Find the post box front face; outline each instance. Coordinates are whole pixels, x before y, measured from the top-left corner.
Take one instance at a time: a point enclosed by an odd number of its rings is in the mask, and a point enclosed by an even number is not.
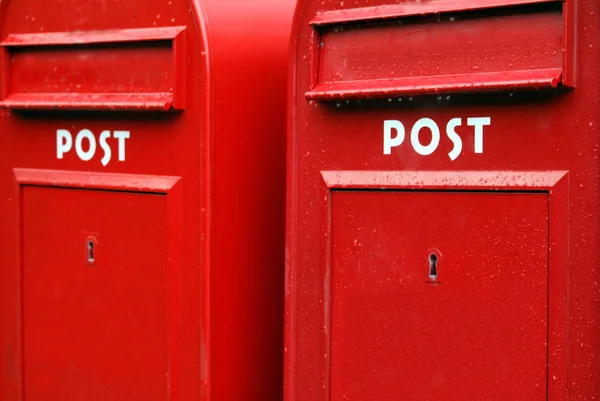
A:
[[[0,398],[4,400],[134,400],[199,399],[200,375],[194,367],[200,366],[200,276],[198,254],[201,188],[201,80],[204,76],[193,8],[187,1],[95,2],[68,0],[45,2],[16,0],[2,3],[0,39],[2,86],[0,120],[0,219],[2,243],[0,247],[1,333]]]
[[[164,245],[166,241],[166,197],[162,195],[26,186],[22,192],[23,234],[23,364],[27,398],[34,400],[53,399],[79,399],[84,393],[89,400],[124,399],[165,400],[167,392],[164,373],[168,371],[167,360],[166,305],[167,251]]]
[[[589,17],[599,12],[597,3],[549,1],[420,2],[362,1],[310,1],[298,7],[294,34],[297,40],[291,85],[288,190],[288,285],[286,295],[286,396],[291,400],[331,400],[398,399],[409,400],[560,400],[598,397],[598,269],[598,196],[597,75],[597,21]]]
[[[364,400],[375,394],[383,399],[436,400],[479,399],[483,392],[494,399],[546,400],[548,272],[548,197],[543,194],[508,194],[457,192],[333,191],[331,203],[331,230],[332,240],[331,263],[331,400]]]

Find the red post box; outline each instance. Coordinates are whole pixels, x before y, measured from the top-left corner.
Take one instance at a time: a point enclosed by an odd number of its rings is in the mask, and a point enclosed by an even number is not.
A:
[[[13,0],[0,5],[1,94],[0,127],[0,400],[40,400],[207,400],[281,400],[283,317],[285,181],[285,86],[289,32],[294,1],[196,0],[143,1]]]
[[[289,108],[285,362],[285,393],[287,401],[442,400],[599,400],[599,278],[599,116],[598,98],[599,39],[599,2],[536,0],[343,1],[317,0],[298,4],[293,31]]]

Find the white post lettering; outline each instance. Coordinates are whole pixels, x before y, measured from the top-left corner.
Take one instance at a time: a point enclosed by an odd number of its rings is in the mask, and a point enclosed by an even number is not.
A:
[[[99,142],[101,147],[104,152],[104,156],[101,160],[102,165],[105,166],[110,162],[112,154],[111,149],[106,140],[110,137],[111,133],[109,130],[106,130],[100,133]]]
[[[429,155],[433,153],[437,148],[439,144],[440,140],[440,133],[439,129],[437,125],[432,119],[426,118],[422,118],[416,122],[411,131],[411,141],[412,145],[416,152],[422,155]],[[432,134],[431,142],[427,146],[423,146],[420,142],[419,137],[420,130],[425,127],[429,128]]]
[[[96,150],[96,143],[95,138],[93,134],[90,130],[86,129],[82,129],[77,135],[75,145],[76,152],[79,158],[84,161],[88,161],[92,159],[95,154]],[[89,147],[87,151],[83,151],[82,144],[83,139],[87,139],[89,143]]]
[[[462,140],[455,130],[456,127],[461,126],[462,122],[462,118],[452,118],[448,123],[446,128],[446,132],[448,137],[453,143],[454,147],[448,154],[451,160],[454,161],[460,154],[462,150]]]
[[[404,126],[400,121],[394,120],[384,120],[384,154],[388,155],[392,153],[391,152],[392,147],[396,147],[402,144],[405,138],[405,130]],[[393,139],[392,137],[392,129],[396,130],[397,134]]]
[[[63,155],[68,152],[72,149],[73,141],[71,133],[67,130],[63,129],[57,129],[56,134],[57,136],[56,141],[56,145],[57,159],[63,159]]]
[[[483,153],[483,127],[491,124],[491,117],[478,117],[476,118],[468,118],[467,123],[468,126],[472,126],[475,128],[474,143],[474,153],[479,153],[479,154]]]
[[[113,137],[118,139],[118,160],[121,161],[125,161],[125,155],[126,157],[125,148],[125,140],[130,138],[130,132],[128,131],[114,131],[113,133]]]

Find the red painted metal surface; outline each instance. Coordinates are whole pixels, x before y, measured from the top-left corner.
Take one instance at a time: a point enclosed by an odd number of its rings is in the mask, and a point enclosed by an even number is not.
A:
[[[83,394],[90,400],[123,399],[146,400],[165,400],[167,393],[168,352],[167,319],[167,247],[166,196],[158,194],[151,194],[25,186],[22,192],[23,303],[22,307],[23,337],[23,373],[26,385],[27,399],[79,399]]]
[[[284,393],[286,401],[397,399],[408,401],[470,399],[501,400],[564,400],[599,399],[599,258],[600,218],[598,111],[599,23],[600,4],[580,1],[467,1],[397,2],[385,0],[308,1],[298,3],[292,36],[288,106],[288,158]]]
[[[481,398],[484,393],[488,399],[546,400],[546,385],[548,281],[548,194],[467,193],[455,192],[332,191],[331,312],[331,400],[361,401],[376,393],[380,398],[416,400],[460,400]],[[436,280],[431,279],[430,254],[436,257]]]
[[[343,23],[395,19],[399,17],[436,15],[445,13],[470,11],[491,9],[503,7],[518,6],[542,3],[560,2],[560,0],[481,0],[477,1],[467,0],[459,0],[451,2],[442,2],[438,3],[434,2],[407,2],[403,4],[384,4],[373,6],[368,2],[364,2],[356,8],[346,7],[337,8],[337,7],[328,8],[324,7],[324,11],[317,11],[316,16],[308,22],[314,26],[326,25],[334,23]]]
[[[306,93],[308,99],[331,100],[409,95],[425,93],[458,93],[480,89],[491,90],[519,90],[553,88],[565,83],[562,79],[563,73],[568,74],[568,58],[563,53],[562,40],[571,23],[564,15],[562,1],[535,1],[522,4],[526,12],[514,12],[515,2],[486,2],[476,5],[451,2],[371,7],[349,10],[347,14],[340,10],[321,13],[311,22],[319,39],[313,42],[314,77],[315,87]],[[522,42],[523,26],[530,26],[526,41]],[[435,9],[438,17],[414,19],[431,14]],[[531,10],[535,10],[535,19],[531,18]]]
[[[175,0],[113,2],[9,0],[0,2],[1,83],[0,122],[0,391],[1,401],[60,399],[160,400],[281,400],[282,375],[284,195],[286,58],[293,1]]]
[[[351,99],[386,98],[393,96],[405,96],[426,93],[444,94],[451,93],[468,92],[472,90],[519,90],[531,88],[543,89],[550,88],[556,88],[560,82],[561,74],[561,69],[544,69],[535,71],[514,71],[510,72],[446,75],[427,77],[393,79],[386,82],[380,82],[380,80],[372,80],[340,82],[329,82],[321,84],[306,93],[306,98],[310,100],[333,101],[343,101]]]
[[[11,61],[3,64],[8,81],[2,105],[14,109],[116,110],[144,110],[165,111],[183,108],[185,61],[183,44],[185,27],[171,27],[84,32],[64,32],[21,34],[10,34],[2,43],[2,57]],[[120,68],[114,68],[117,59]]]

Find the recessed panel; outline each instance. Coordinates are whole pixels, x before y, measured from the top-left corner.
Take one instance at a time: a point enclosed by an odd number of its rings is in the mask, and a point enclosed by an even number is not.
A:
[[[311,22],[317,39],[313,43],[313,86],[305,95],[310,99],[325,101],[448,93],[493,91],[538,90],[542,88],[555,88],[560,84],[571,85],[563,76],[569,74],[566,62],[571,58],[565,49],[567,20],[562,1],[546,0],[492,1],[476,1],[437,0],[424,2],[419,1],[344,9],[337,9],[318,13]]]
[[[26,401],[60,400],[65,401],[98,401],[165,400],[167,384],[167,279],[166,196],[161,195],[108,191],[53,188],[25,186],[22,193],[23,210],[23,338],[24,392]]]
[[[437,400],[546,401],[548,317],[548,196],[541,193],[334,191],[332,197],[332,225],[331,400],[336,401],[393,400],[414,401]]]
[[[143,110],[164,111],[181,107],[181,82],[182,47],[176,45],[183,35],[184,27],[153,28],[66,32],[54,32],[19,34],[10,34],[0,45],[1,67],[10,84],[5,91],[2,104],[15,109],[120,110]]]
[[[335,26],[323,32],[321,37],[319,82],[375,80],[437,76],[450,76],[464,74],[518,71],[562,67],[562,56],[560,50],[563,36],[561,6],[560,2],[551,7],[544,5],[519,13],[514,11],[503,14],[488,12],[474,15],[454,14],[438,16],[429,19],[393,20],[387,23],[361,23],[357,25]],[[525,32],[528,40],[524,41],[519,39]]]

